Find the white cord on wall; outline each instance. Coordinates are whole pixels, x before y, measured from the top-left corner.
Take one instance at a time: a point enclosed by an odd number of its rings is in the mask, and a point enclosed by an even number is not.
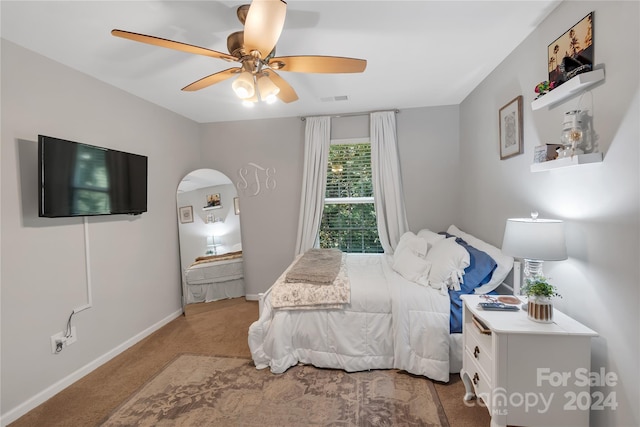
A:
[[[87,292],[87,304],[81,306],[74,309],[72,314],[75,314],[90,308],[92,307],[92,287],[90,265],[91,267],[90,259],[89,236],[88,217],[84,215],[84,235],[85,257],[86,278]]]

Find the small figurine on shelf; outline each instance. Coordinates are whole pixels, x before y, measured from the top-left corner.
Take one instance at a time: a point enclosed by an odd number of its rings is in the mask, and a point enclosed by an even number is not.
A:
[[[556,86],[555,82],[544,81],[535,86],[535,92],[538,93],[537,99],[544,95],[555,88]]]
[[[565,113],[563,124],[563,130],[561,136],[561,141],[564,146],[564,149],[561,154],[562,157],[569,157],[573,158],[574,155],[585,153],[580,147],[582,146],[584,133],[582,123],[582,110],[573,110]]]

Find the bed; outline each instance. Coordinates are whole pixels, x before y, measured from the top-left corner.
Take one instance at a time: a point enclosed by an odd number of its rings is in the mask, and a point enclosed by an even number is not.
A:
[[[273,373],[281,373],[299,363],[354,372],[373,369],[398,369],[447,383],[451,372],[459,372],[462,360],[461,305],[459,296],[465,293],[489,293],[499,286],[512,268],[513,258],[506,256],[498,249],[452,226],[444,233],[434,233],[428,230],[403,235],[393,255],[379,254],[343,254],[342,267],[348,276],[349,296],[347,301],[335,300],[300,305],[283,303],[282,290],[296,285],[286,282],[287,274],[300,258],[295,260],[261,298],[259,319],[250,326],[248,341],[254,363],[257,369],[269,368]],[[286,290],[299,298],[314,286],[322,292],[324,286],[302,284],[294,291]]]
[[[240,297],[245,295],[242,251],[237,251],[224,254],[200,257],[185,270],[185,286],[186,304],[216,301],[223,299]]]

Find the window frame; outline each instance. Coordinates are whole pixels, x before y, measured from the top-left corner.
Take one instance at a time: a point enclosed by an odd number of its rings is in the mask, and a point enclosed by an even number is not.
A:
[[[347,197],[341,198],[323,197],[323,206],[329,205],[344,204],[352,205],[363,204],[373,204],[375,210],[375,196],[360,197]],[[330,139],[330,145],[366,144],[371,145],[371,138],[367,136],[367,137],[336,139]],[[319,227],[317,241],[320,245],[320,233],[323,229]],[[379,243],[379,238],[377,224],[375,230]],[[328,162],[330,162],[332,158],[328,157]],[[365,252],[353,252],[356,253],[367,253]],[[328,178],[328,176],[325,180],[325,185]],[[380,245],[381,250],[383,250],[381,244]]]

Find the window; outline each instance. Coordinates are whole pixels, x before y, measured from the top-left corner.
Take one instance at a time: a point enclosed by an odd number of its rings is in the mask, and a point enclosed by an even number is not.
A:
[[[91,147],[79,144],[77,148],[77,156],[73,179],[73,211],[82,214],[106,213],[111,211],[109,192],[109,177],[107,166],[106,150],[95,147]]]
[[[377,228],[373,192],[371,170],[371,143],[360,140],[356,142],[346,142],[332,143],[330,147],[324,209],[320,227],[320,248],[337,248],[345,252],[366,253],[379,253],[383,252],[379,239]]]

